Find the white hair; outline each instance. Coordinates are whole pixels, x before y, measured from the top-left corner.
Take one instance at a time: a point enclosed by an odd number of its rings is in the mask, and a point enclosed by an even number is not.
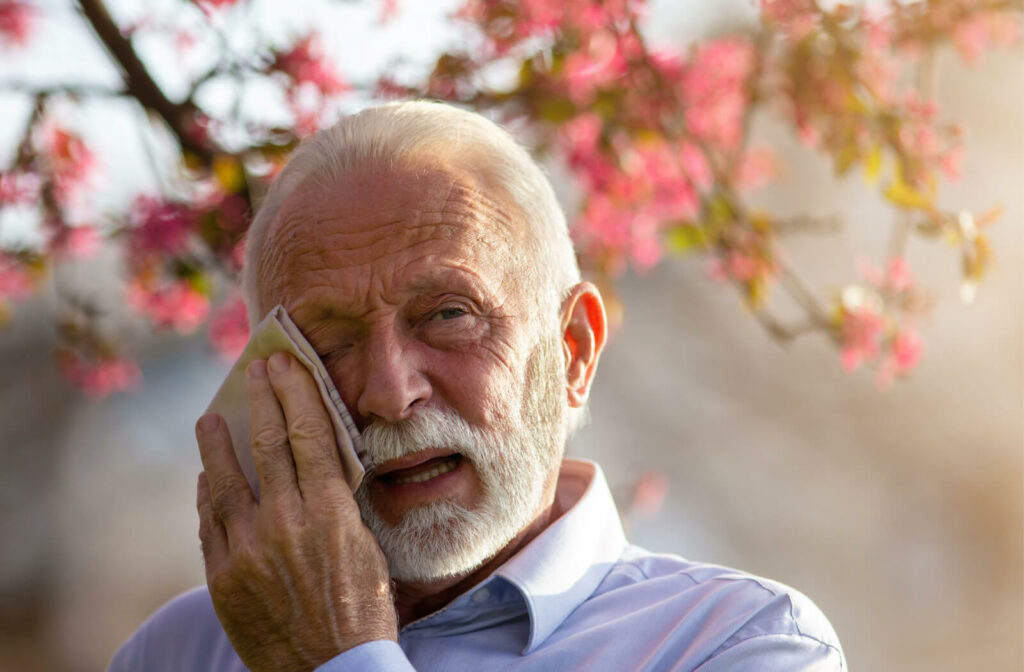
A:
[[[284,201],[298,186],[308,181],[327,190],[336,186],[347,175],[379,167],[449,165],[469,172],[486,189],[497,191],[497,198],[514,207],[524,229],[526,244],[520,257],[528,266],[515,276],[533,292],[539,308],[540,328],[550,333],[558,328],[562,301],[581,278],[566,220],[547,176],[526,150],[507,131],[481,115],[438,102],[408,101],[369,107],[309,136],[297,147],[269,189],[248,231],[242,275],[242,289],[251,324],[255,326],[262,318],[258,292],[259,267],[266,239]],[[584,422],[584,409],[570,409],[568,427],[570,433]]]
[[[471,173],[484,187],[496,190],[517,209],[528,237],[522,259],[532,267],[521,278],[530,278],[546,314],[541,317],[556,322],[562,299],[581,278],[564,216],[547,176],[526,151],[506,130],[480,115],[437,102],[409,101],[370,107],[308,137],[299,145],[271,186],[248,231],[242,275],[242,289],[252,326],[262,319],[258,293],[259,266],[266,238],[284,201],[299,185],[309,181],[329,189],[349,174],[374,168],[437,163],[453,165]]]

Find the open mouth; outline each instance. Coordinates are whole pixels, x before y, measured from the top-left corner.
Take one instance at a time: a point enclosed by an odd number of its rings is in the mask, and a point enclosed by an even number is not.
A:
[[[388,485],[405,485],[425,482],[450,472],[457,468],[463,459],[458,453],[430,459],[411,467],[391,471],[387,473],[378,475],[378,478]]]

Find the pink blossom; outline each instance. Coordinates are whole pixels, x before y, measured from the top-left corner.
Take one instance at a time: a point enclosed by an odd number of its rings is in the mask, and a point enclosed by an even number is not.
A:
[[[646,516],[655,515],[663,507],[669,488],[668,481],[663,474],[655,471],[650,471],[641,475],[634,484],[629,510],[631,514]]]
[[[644,12],[645,1],[641,0],[606,0],[599,2],[587,0],[467,0],[456,14],[456,18],[476,23],[487,38],[492,56],[504,56],[523,42],[532,38],[549,38],[559,33],[576,35],[583,43],[590,34],[610,28],[618,29],[640,19]]]
[[[587,200],[584,210],[574,226],[574,232],[585,246],[595,246],[616,250],[626,249],[630,246],[632,215],[627,212],[607,194],[595,193]]]
[[[795,120],[797,128],[797,135],[799,140],[805,147],[812,148],[817,148],[821,142],[821,134],[818,128],[812,122],[804,111],[798,108],[795,112]]]
[[[373,94],[375,98],[390,100],[400,99],[409,96],[411,92],[410,87],[401,84],[389,75],[386,74],[379,77],[375,85]]]
[[[237,4],[240,0],[192,0],[193,3],[202,10],[203,13],[209,16],[214,12]]]
[[[664,254],[664,248],[659,233],[659,221],[646,217],[647,226],[638,226],[635,220],[629,248],[630,257],[633,267],[641,271],[645,271],[655,266],[660,261]]]
[[[957,50],[968,63],[973,64],[978,61],[986,48],[989,37],[989,32],[986,18],[983,14],[979,15],[958,23],[953,32],[953,42]]]
[[[98,166],[94,153],[89,149],[78,135],[56,125],[48,124],[42,130],[42,151],[52,177],[55,196],[62,205],[72,205],[82,190],[89,186]]]
[[[86,359],[69,352],[64,352],[59,356],[58,367],[67,380],[93,398],[102,398],[114,392],[125,390],[135,387],[141,379],[141,374],[136,363],[128,359],[120,358]]]
[[[961,178],[963,174],[962,168],[964,155],[964,149],[962,145],[957,145],[942,154],[940,160],[940,168],[949,180],[957,180]]]
[[[138,281],[132,282],[127,289],[127,299],[128,305],[151,320],[157,327],[170,328],[182,334],[193,333],[206,318],[209,311],[209,300],[205,295],[198,291],[186,280],[179,280],[171,284],[155,288],[149,287]]]
[[[746,236],[731,242],[730,247],[711,260],[707,273],[713,279],[719,281],[734,281],[742,283],[749,283],[774,276],[778,271],[778,265],[770,246],[770,241],[759,234],[751,232]]]
[[[191,234],[197,226],[197,215],[192,208],[184,204],[161,200],[147,196],[139,196],[132,206],[130,216],[129,247],[134,255],[172,255],[185,251]]]
[[[31,293],[33,286],[32,276],[26,267],[14,257],[0,252],[0,300],[7,299],[20,300],[25,298]]]
[[[1021,19],[1019,15],[1007,13],[1001,13],[993,11],[987,14],[989,34],[994,43],[1004,46],[1009,46],[1017,42],[1021,34]]]
[[[895,257],[889,261],[886,274],[886,287],[897,292],[904,292],[914,288],[916,281],[906,261],[903,257]]]
[[[26,42],[36,16],[35,8],[30,3],[19,0],[0,0],[0,40],[16,45],[21,45]]]
[[[859,274],[871,285],[875,287],[881,287],[885,281],[885,276],[881,269],[872,264],[867,258],[862,258],[857,261],[857,269]]]
[[[250,219],[249,205],[240,195],[233,193],[216,192],[210,203],[205,206],[207,214],[214,213],[219,227],[225,231],[243,232],[247,229]]]
[[[228,259],[232,267],[236,272],[240,272],[244,263],[245,243],[244,239],[233,247],[229,256]]]
[[[611,29],[603,28],[592,33],[586,41],[585,46],[570,53],[565,59],[563,67],[563,75],[570,99],[579,107],[584,107],[593,102],[595,92],[610,85],[619,84],[629,71],[629,61],[643,54],[643,46],[632,33],[618,33]]]
[[[870,285],[880,290],[900,293],[910,291],[916,286],[916,280],[906,261],[903,257],[894,257],[889,262],[884,272],[866,260],[860,260],[857,265],[859,273]]]
[[[686,68],[680,83],[686,106],[684,115],[689,132],[702,139],[727,149],[735,147],[740,140],[744,116],[749,102],[746,90],[747,80],[754,63],[753,47],[747,39],[730,37],[705,43],[698,46]]]
[[[850,372],[856,369],[864,362],[873,360],[878,356],[880,349],[880,342],[885,326],[885,318],[871,306],[861,306],[844,312],[840,333],[841,347],[841,365],[844,371]]]
[[[920,358],[922,347],[920,337],[914,329],[904,325],[896,333],[890,341],[888,351],[880,364],[876,373],[876,384],[881,390],[890,387],[895,377],[905,375],[916,366]]]
[[[707,159],[702,150],[692,143],[688,142],[682,142],[679,149],[679,157],[680,165],[683,171],[696,188],[707,189],[713,183],[713,175]]]
[[[736,172],[735,181],[738,188],[742,189],[753,190],[765,185],[773,179],[779,170],[779,163],[777,158],[771,150],[766,148],[752,148],[743,154]]]
[[[726,268],[729,275],[733,278],[740,281],[748,281],[754,278],[759,272],[759,264],[750,256],[738,250],[730,250],[726,257]]]
[[[904,373],[910,371],[918,364],[922,351],[922,342],[920,336],[916,330],[905,325],[897,331],[890,347],[891,356],[897,373]]]
[[[893,27],[887,12],[873,8],[865,8],[862,15],[862,25],[865,32],[865,46],[867,51],[877,53],[886,51],[891,47]]]
[[[636,165],[630,167],[628,174],[623,176],[625,183],[631,187],[643,189],[641,194],[637,194],[643,201],[652,215],[659,219],[670,217],[687,218],[696,214],[699,204],[697,196],[689,177],[683,172],[681,157],[673,151],[673,147],[658,142],[636,148],[635,153]]]
[[[399,14],[399,4],[398,0],[381,0],[381,12],[379,16],[379,23],[384,24],[394,19]]]
[[[324,95],[335,95],[347,91],[350,87],[336,67],[324,54],[318,33],[310,33],[286,51],[277,53],[272,67],[289,76],[296,85],[310,84]]]
[[[577,116],[564,124],[560,129],[563,138],[569,147],[577,151],[588,152],[596,151],[603,127],[603,120],[597,113],[588,112]]]
[[[93,256],[99,249],[103,240],[96,227],[87,225],[79,225],[77,226],[65,226],[61,228],[50,244],[51,250],[59,256],[66,256],[76,258],[87,258]]]
[[[196,33],[187,29],[180,29],[174,33],[174,44],[179,56],[183,57],[195,47],[198,40]]]
[[[319,129],[320,123],[320,111],[311,109],[294,104],[290,105],[293,116],[293,128],[295,135],[300,138],[304,138],[314,133]]]
[[[816,29],[820,21],[820,11],[817,6],[815,0],[761,0],[761,6],[762,18],[766,23],[774,25],[791,39],[799,42]]]
[[[234,295],[223,304],[211,318],[208,329],[208,339],[218,353],[226,360],[233,361],[238,357],[248,341],[250,333],[246,307],[240,295]]]
[[[568,162],[588,191],[603,191],[619,172],[618,168],[603,154],[600,141],[604,123],[599,115],[592,113],[584,113],[570,120],[559,128],[559,139]]]
[[[0,206],[7,205],[30,205],[39,198],[40,182],[39,177],[33,173],[18,171],[0,172]]]

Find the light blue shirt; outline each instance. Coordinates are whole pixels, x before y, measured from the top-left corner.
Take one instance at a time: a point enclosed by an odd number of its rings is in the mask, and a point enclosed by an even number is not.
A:
[[[567,459],[561,467],[557,495],[561,509],[569,510],[485,580],[438,611],[403,627],[398,642],[374,641],[346,651],[318,668],[316,672],[366,671],[609,670],[661,670],[707,672],[840,672],[847,669],[837,636],[824,615],[808,598],[786,585],[720,566],[691,562],[677,556],[652,553],[626,542],[608,486],[597,464]],[[147,620],[115,655],[108,672],[214,671],[240,672],[246,669],[233,650],[216,617],[205,586],[176,597]]]

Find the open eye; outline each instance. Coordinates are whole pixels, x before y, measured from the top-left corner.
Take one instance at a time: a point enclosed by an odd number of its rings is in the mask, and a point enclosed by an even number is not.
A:
[[[440,309],[431,315],[430,320],[452,320],[467,314],[467,311],[460,307],[452,306]]]

